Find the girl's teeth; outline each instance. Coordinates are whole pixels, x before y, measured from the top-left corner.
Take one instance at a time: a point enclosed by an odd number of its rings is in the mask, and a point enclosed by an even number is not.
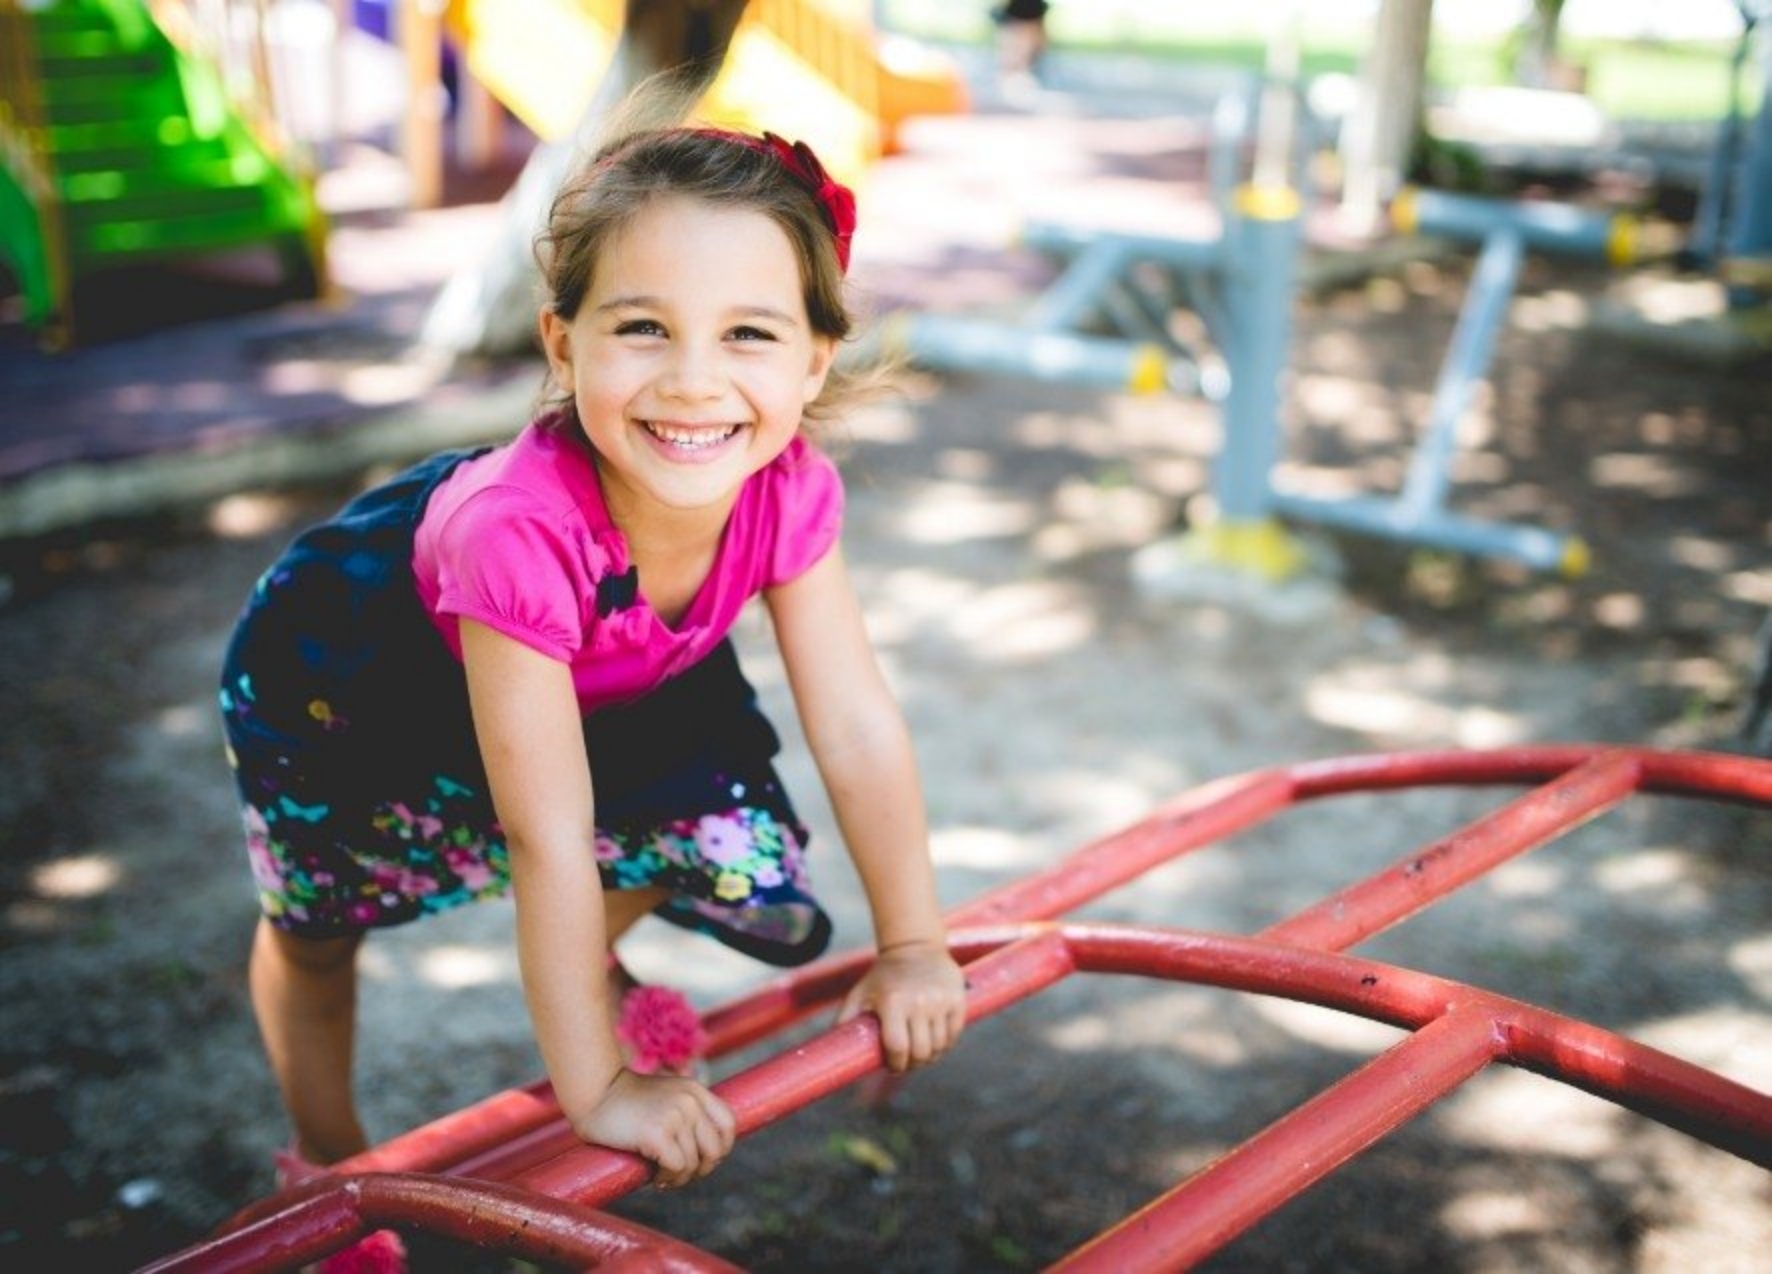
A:
[[[681,430],[654,424],[646,426],[653,435],[670,444],[688,449],[699,449],[717,445],[730,438],[735,431],[733,427],[716,430]]]

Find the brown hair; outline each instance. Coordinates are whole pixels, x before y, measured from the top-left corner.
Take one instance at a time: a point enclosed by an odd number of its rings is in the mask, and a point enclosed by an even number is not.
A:
[[[814,333],[842,342],[856,326],[847,307],[833,233],[815,196],[771,153],[727,132],[683,127],[651,127],[608,141],[561,187],[552,204],[544,230],[536,238],[536,253],[550,309],[565,320],[575,317],[588,292],[601,254],[611,239],[654,200],[667,196],[701,199],[718,206],[754,210],[770,218],[783,230],[798,262],[808,318]],[[810,420],[825,420],[860,395],[862,381],[833,367],[818,398],[805,411]],[[570,406],[570,399],[556,388],[544,398],[542,406]]]

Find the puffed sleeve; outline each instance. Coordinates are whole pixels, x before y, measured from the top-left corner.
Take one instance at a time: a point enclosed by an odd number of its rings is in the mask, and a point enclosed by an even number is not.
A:
[[[840,474],[828,456],[798,439],[773,467],[771,491],[775,504],[773,523],[777,529],[766,587],[791,581],[821,560],[840,539],[846,497]]]
[[[437,534],[438,613],[475,620],[549,657],[568,663],[585,641],[586,598],[594,598],[599,550],[577,520],[564,518],[524,492],[491,487],[472,496],[450,514]]]

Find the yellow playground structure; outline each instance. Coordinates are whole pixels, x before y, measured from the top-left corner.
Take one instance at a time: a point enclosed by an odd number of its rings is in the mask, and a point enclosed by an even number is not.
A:
[[[280,123],[265,32],[278,0],[0,0],[0,262],[15,278],[26,322],[53,347],[75,338],[81,283],[123,265],[261,246],[275,248],[299,292],[324,286],[325,219],[316,197],[315,159]],[[805,137],[837,175],[852,182],[896,146],[899,127],[911,115],[966,110],[964,81],[945,60],[905,66],[858,0],[748,0],[700,112],[709,122]],[[625,0],[450,0],[440,8],[423,0],[392,0],[393,38],[406,54],[405,113],[397,145],[412,177],[410,200],[420,206],[436,199],[444,149],[438,101],[440,50],[446,43],[459,55],[465,93],[488,94],[545,142],[570,137],[614,66],[626,9]],[[295,85],[294,96],[322,96],[338,85]],[[341,35],[352,6],[338,3]]]
[[[281,150],[261,105],[229,90],[218,58],[205,48],[195,29],[136,0],[0,0],[0,260],[15,275],[26,321],[55,346],[73,338],[79,284],[95,274],[146,260],[268,244],[280,249],[286,268],[307,291],[320,285],[324,235],[310,184]]]
[[[912,115],[963,112],[967,94],[959,73],[943,60],[906,61],[910,51],[897,52],[882,42],[867,15],[868,5],[840,0],[748,0],[721,70],[703,101],[700,112],[712,122],[758,131],[768,129],[808,139],[835,174],[852,178],[896,147],[899,127]],[[445,32],[460,51],[471,74],[540,138],[553,141],[571,135],[597,92],[602,70],[610,65],[622,27],[623,0],[450,0],[444,15]]]

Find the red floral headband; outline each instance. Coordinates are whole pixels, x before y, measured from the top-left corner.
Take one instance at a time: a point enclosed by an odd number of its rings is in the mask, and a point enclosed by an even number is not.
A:
[[[766,132],[760,137],[721,129],[705,128],[696,130],[703,135],[730,140],[760,153],[773,154],[794,178],[815,197],[833,234],[835,249],[840,268],[846,274],[850,261],[852,240],[857,221],[855,196],[851,190],[830,176],[806,142],[789,142],[773,132]]]

